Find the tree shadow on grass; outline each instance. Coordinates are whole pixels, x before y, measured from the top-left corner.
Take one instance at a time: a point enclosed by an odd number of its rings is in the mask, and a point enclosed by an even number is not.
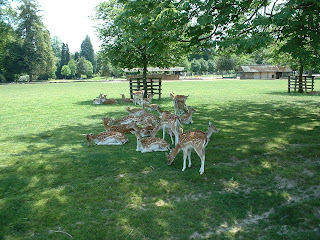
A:
[[[182,153],[179,153],[172,166],[166,166],[166,160],[163,152],[141,154],[135,151],[137,141],[133,135],[128,135],[130,142],[122,146],[98,146],[88,147],[82,134],[89,129],[96,133],[101,131],[101,126],[80,124],[71,126],[65,126],[33,135],[24,135],[8,138],[9,142],[22,142],[27,146],[18,153],[12,155],[12,161],[10,165],[1,168],[0,184],[2,194],[1,211],[1,238],[22,236],[26,238],[31,236],[37,239],[63,239],[64,235],[58,235],[59,231],[66,232],[79,239],[100,239],[114,237],[114,239],[162,239],[164,233],[166,238],[187,239],[196,232],[230,239],[234,238],[227,232],[217,235],[215,230],[226,222],[230,225],[246,217],[248,210],[260,214],[287,201],[276,189],[273,172],[278,166],[262,167],[267,158],[281,157],[280,161],[286,161],[289,154],[302,154],[311,158],[314,153],[311,147],[306,146],[305,151],[289,146],[296,144],[307,143],[311,140],[319,142],[318,127],[312,124],[320,120],[320,116],[300,106],[294,108],[292,103],[261,104],[246,102],[231,102],[221,106],[204,105],[195,106],[198,111],[193,117],[194,124],[185,126],[185,130],[207,130],[208,122],[212,121],[222,132],[213,135],[206,149],[205,175],[199,176],[200,161],[197,155],[192,153],[193,166],[182,173]],[[236,184],[237,195],[229,189]],[[255,190],[246,191],[241,187],[248,187]],[[304,142],[302,137],[307,134],[309,138]],[[266,189],[259,189],[263,184],[267,185]],[[252,225],[243,230],[250,231]],[[230,184],[226,185],[232,177]]]

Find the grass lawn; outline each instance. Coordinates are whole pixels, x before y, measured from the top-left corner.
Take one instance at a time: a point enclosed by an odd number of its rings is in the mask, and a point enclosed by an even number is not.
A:
[[[193,166],[182,172],[182,152],[179,153],[171,166],[167,166],[165,154],[161,152],[143,154],[136,151],[136,140],[134,135],[128,135],[129,142],[122,146],[88,146],[82,134],[91,132],[96,134],[105,130],[100,117],[107,116],[116,118],[126,115],[125,104],[109,106],[92,104],[92,100],[101,93],[120,100],[120,93],[128,94],[128,82],[109,82],[42,84],[22,84],[0,85],[1,108],[0,117],[0,239],[55,239],[215,239],[320,239],[320,96],[311,96],[303,94],[287,94],[287,80],[262,81],[217,80],[213,81],[163,82],[163,101],[153,101],[168,110],[174,110],[169,92],[190,95],[186,104],[199,110],[194,115],[193,124],[184,126],[185,131],[190,129],[207,130],[209,119],[222,131],[213,134],[206,150],[205,173],[199,175],[200,161],[196,154],[192,152]]]

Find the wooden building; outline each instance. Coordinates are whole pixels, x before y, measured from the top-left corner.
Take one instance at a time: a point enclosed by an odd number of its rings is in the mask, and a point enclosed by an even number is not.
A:
[[[180,76],[180,73],[185,71],[184,67],[161,68],[155,67],[148,67],[148,71],[147,78],[160,78],[163,80],[179,80]],[[142,73],[143,69],[141,68],[135,68],[133,69],[123,69],[123,70],[127,75],[127,79],[129,79],[133,77],[135,78],[139,78],[142,77]]]
[[[239,71],[240,77],[240,79],[279,79],[283,77],[286,77],[292,74],[292,70],[290,68],[286,67],[269,65],[245,65],[240,67]]]

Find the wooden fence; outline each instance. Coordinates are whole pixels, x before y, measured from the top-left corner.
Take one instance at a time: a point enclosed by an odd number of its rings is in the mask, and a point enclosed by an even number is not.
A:
[[[159,100],[161,100],[161,91],[162,79],[160,78],[155,78],[148,78],[146,79],[147,89],[147,93],[149,97],[152,93],[153,96],[157,95],[159,96]],[[130,79],[129,77],[130,96],[132,98],[133,98],[134,92],[139,90],[143,90],[144,89],[143,84],[143,78],[137,77],[131,77]]]
[[[292,89],[294,93],[295,92],[298,92],[296,91],[300,89],[298,88],[302,88],[305,92],[313,91],[314,89],[314,76],[303,76],[302,81],[302,83],[299,83],[299,81],[298,76],[288,76],[288,93],[290,93]],[[298,85],[302,84],[301,85],[301,86]]]

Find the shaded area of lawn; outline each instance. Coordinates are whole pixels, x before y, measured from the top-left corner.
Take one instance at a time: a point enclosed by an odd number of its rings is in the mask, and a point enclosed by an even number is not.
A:
[[[23,134],[7,138],[8,144],[22,143],[25,147],[19,151],[5,156],[8,163],[1,166],[0,238],[17,239],[69,239],[67,233],[77,239],[237,239],[241,237],[245,239],[303,239],[315,239],[319,233],[319,191],[320,149],[319,132],[320,124],[319,103],[310,99],[309,107],[305,108],[305,101],[292,103],[281,101],[261,103],[245,101],[199,104],[194,106],[199,111],[193,116],[194,124],[186,126],[186,130],[194,129],[207,130],[207,122],[212,121],[222,132],[213,135],[206,151],[206,162],[204,176],[199,175],[200,162],[196,153],[192,154],[193,166],[182,173],[182,153],[179,153],[172,166],[167,166],[164,153],[152,153],[142,154],[135,151],[136,141],[134,135],[128,135],[129,143],[123,146],[100,146],[88,147],[81,133],[103,131],[103,125],[89,124],[67,125],[36,134],[27,135]],[[164,98],[162,104],[167,107],[173,101],[169,98]],[[107,112],[108,115],[120,117],[120,112]],[[99,118],[99,114],[90,114],[87,119]],[[92,104],[88,100],[76,103],[81,105]]]

